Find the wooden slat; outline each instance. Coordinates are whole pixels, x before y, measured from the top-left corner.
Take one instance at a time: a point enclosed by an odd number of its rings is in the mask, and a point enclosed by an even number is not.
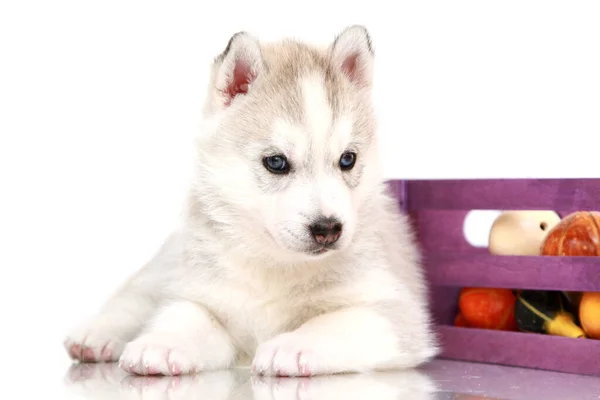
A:
[[[410,213],[413,226],[416,231],[418,240],[422,248],[425,253],[473,253],[485,251],[489,253],[487,248],[476,248],[467,242],[464,233],[464,224],[468,211],[458,210],[425,210],[427,211],[415,212]]]
[[[405,197],[407,211],[428,210],[474,210],[478,209],[507,210],[532,210],[536,209],[573,211],[582,210],[600,210],[600,179],[594,178],[584,179],[478,179],[456,180],[406,180],[406,188],[396,183],[390,183],[392,188],[399,199]]]
[[[557,336],[528,333],[462,328],[447,326],[438,326],[443,351],[441,357],[451,359],[541,369],[570,373],[600,376],[600,363],[597,358],[600,353],[600,341],[591,339],[575,339]]]
[[[532,256],[497,256],[486,254],[430,254],[425,257],[429,282],[435,286],[444,286],[463,287],[467,286],[543,290],[588,291],[600,291],[600,257]]]

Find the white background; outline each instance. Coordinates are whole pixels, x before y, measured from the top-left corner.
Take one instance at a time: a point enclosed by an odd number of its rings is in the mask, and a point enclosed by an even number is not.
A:
[[[390,178],[576,177],[600,176],[600,3],[596,1],[329,1],[274,2],[246,1],[46,1],[6,0],[0,3],[0,284],[3,355],[3,367],[13,374],[25,370],[32,359],[50,360],[46,367],[56,386],[69,363],[61,346],[63,336],[74,323],[95,310],[120,281],[147,260],[177,221],[192,164],[190,149],[193,136],[197,133],[210,63],[235,31],[246,30],[267,41],[288,35],[326,45],[345,26],[359,22],[370,29],[376,52],[375,100],[379,116],[385,173]]]

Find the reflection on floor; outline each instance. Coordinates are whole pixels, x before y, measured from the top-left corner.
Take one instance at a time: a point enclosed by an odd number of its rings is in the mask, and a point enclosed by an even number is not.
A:
[[[481,364],[466,363],[443,360],[438,360],[418,370],[377,373],[366,375],[357,374],[304,378],[261,378],[251,376],[248,370],[243,369],[220,371],[180,377],[139,377],[127,375],[114,364],[73,364],[65,376],[66,389],[73,398],[102,400],[141,399],[158,399],[263,400],[353,399],[368,400],[433,400],[450,399],[473,400],[479,399],[560,400],[575,399],[579,400],[600,399],[600,378]]]

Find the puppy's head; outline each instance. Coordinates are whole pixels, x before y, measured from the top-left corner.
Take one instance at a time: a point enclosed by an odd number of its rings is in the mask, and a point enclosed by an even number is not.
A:
[[[364,222],[359,219],[360,210],[380,181],[375,139],[375,122],[371,101],[373,54],[369,33],[362,26],[352,26],[341,32],[327,48],[321,49],[292,40],[263,44],[247,33],[238,33],[231,38],[224,51],[214,61],[208,98],[204,112],[206,128],[199,142],[199,181],[197,185],[197,207],[241,246],[268,254],[277,260],[288,261],[318,259],[343,249],[349,245]]]

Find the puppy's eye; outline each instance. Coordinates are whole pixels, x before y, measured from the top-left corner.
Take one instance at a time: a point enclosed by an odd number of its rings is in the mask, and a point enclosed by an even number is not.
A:
[[[290,168],[288,161],[286,157],[282,155],[276,155],[263,158],[263,164],[267,170],[275,174],[284,174],[288,173]]]
[[[340,167],[343,171],[347,171],[352,169],[354,167],[356,160],[356,153],[352,152],[345,152],[341,155],[339,163]]]

